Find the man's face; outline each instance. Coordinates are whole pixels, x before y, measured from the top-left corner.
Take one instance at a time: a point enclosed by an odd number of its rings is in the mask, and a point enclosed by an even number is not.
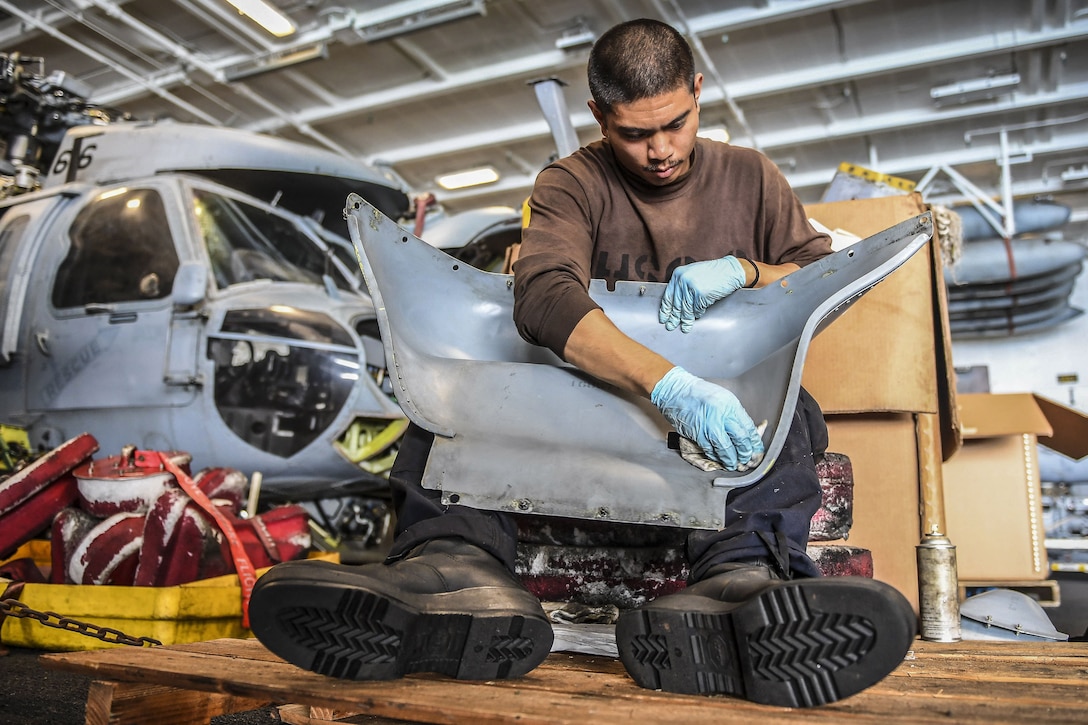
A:
[[[589,106],[602,129],[602,134],[607,137],[620,164],[652,185],[663,186],[676,182],[690,171],[690,158],[698,129],[698,98],[701,90],[702,74],[696,74],[693,91],[683,86],[663,95],[614,106],[608,114],[603,113],[591,99]]]

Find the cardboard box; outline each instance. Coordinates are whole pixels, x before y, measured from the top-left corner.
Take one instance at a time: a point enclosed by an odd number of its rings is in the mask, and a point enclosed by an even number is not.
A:
[[[1077,459],[1088,454],[1088,416],[1040,396],[1025,394],[966,394],[958,397],[964,442],[961,450],[943,465],[945,507],[949,538],[957,548],[957,561],[960,580],[975,582],[1002,582],[1046,579],[1048,571],[1036,442]]]
[[[943,460],[951,456],[960,444],[955,398],[955,375],[951,360],[951,347],[942,261],[937,238],[872,289],[813,340],[807,356],[802,383],[828,413],[895,412],[923,412],[940,415]],[[832,229],[842,229],[864,238],[929,210],[919,194],[809,205],[805,208],[809,216]]]
[[[894,586],[918,609],[918,580],[915,548],[921,539],[920,492],[918,477],[918,443],[916,414],[903,413],[828,414],[829,449],[849,456],[854,474],[853,526],[845,543],[872,551],[874,578]]]
[[[854,472],[854,522],[847,543],[872,551],[875,578],[895,586],[918,610],[917,547],[925,529],[944,530],[941,461],[954,454],[961,444],[955,400],[955,384],[939,241],[933,241],[859,300],[813,341],[807,355],[802,383],[823,407],[829,430],[829,450],[849,456]],[[917,194],[806,206],[809,216],[832,229],[842,229],[864,238],[925,212],[928,208]]]

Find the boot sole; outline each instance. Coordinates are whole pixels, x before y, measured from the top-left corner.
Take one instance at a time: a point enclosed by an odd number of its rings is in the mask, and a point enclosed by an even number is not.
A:
[[[249,610],[252,631],[269,650],[296,666],[324,675],[352,680],[388,680],[415,672],[432,672],[467,680],[505,679],[524,676],[548,656],[554,635],[547,619],[527,615],[502,587],[484,587],[434,595],[408,595],[383,591],[379,581],[354,581],[333,570],[324,579],[318,565],[307,565],[305,577],[289,571],[278,577],[275,568],[258,580]]]
[[[650,605],[622,614],[617,624],[617,643],[621,659],[631,677],[642,687],[689,694],[729,694],[762,704],[790,707],[808,707],[830,703],[858,692],[881,680],[901,663],[914,638],[915,621],[912,609],[899,592],[879,581],[832,578],[782,582],[740,605],[723,603],[696,596],[674,600],[668,608]],[[690,609],[674,609],[689,603]]]

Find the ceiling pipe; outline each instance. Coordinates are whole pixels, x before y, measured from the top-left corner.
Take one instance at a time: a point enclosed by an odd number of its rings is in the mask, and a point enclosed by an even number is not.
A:
[[[560,70],[584,63],[572,59],[561,50],[549,50],[516,60],[504,62],[499,68],[482,66],[452,74],[448,74],[441,80],[426,79],[375,92],[346,99],[334,106],[303,111],[295,114],[296,118],[312,123],[336,120],[361,111],[381,109],[425,97],[433,98],[500,81],[534,75],[553,74]],[[264,131],[271,130],[272,126],[266,123],[250,125],[249,130]]]
[[[217,119],[171,93],[160,88],[131,71],[119,65],[116,60],[108,57],[70,37],[21,10],[6,0],[0,0],[0,8],[30,26],[69,46],[115,71],[159,97],[199,118],[207,123],[218,126],[222,125]]]
[[[224,83],[224,77],[223,72],[184,46],[169,38],[130,15],[113,0],[83,0],[87,3],[101,10],[110,18],[118,21],[141,34],[172,54],[181,61],[183,65],[189,65],[197,68],[217,82]],[[88,28],[95,29],[91,26],[84,23]]]
[[[927,169],[944,164],[955,166],[992,162],[999,153],[998,147],[968,149],[953,154],[943,151],[934,155],[922,156],[917,155],[904,158],[886,158],[882,163],[882,172],[893,175],[902,176],[924,173]],[[536,174],[525,173],[519,176],[506,175],[497,184],[452,192],[440,191],[435,193],[440,203],[470,206],[477,205],[482,200],[501,194],[509,196],[525,195],[531,190]],[[816,170],[800,172],[784,172],[792,188],[796,191],[826,187],[833,175],[835,166]],[[1040,143],[1024,146],[1024,151],[1038,156],[1079,152],[1088,147],[1088,134],[1058,143],[1052,142]],[[1041,180],[1013,182],[1014,196],[1029,196],[1054,192],[1056,187]],[[946,200],[932,199],[932,203],[953,203]]]
[[[692,20],[691,32],[701,36],[724,31],[737,30],[769,23],[809,16],[813,14],[874,2],[874,0],[790,0],[786,2],[762,0],[753,6],[722,10],[712,10]]]
[[[560,70],[585,63],[574,55],[555,50],[536,54],[527,60],[502,64],[496,67],[453,74],[441,73],[439,82],[430,81],[407,84],[401,87],[352,98],[321,108],[291,114],[292,122],[284,122],[279,118],[247,125],[247,131],[272,132],[284,125],[293,123],[314,124],[332,121],[362,110],[385,107],[416,98],[424,94],[432,96],[454,93],[478,84],[521,77],[554,75]],[[690,20],[689,25],[697,35],[817,12],[833,7],[856,4],[862,0],[841,0],[833,1],[799,0],[798,4],[774,5],[761,8],[714,13]],[[331,18],[317,29],[301,32],[295,43],[332,42],[337,32],[353,27],[377,16],[377,12],[358,13],[353,11],[341,17]],[[234,29],[238,30],[238,18],[226,16],[221,5],[211,0],[174,0],[191,11],[194,3],[213,13]],[[125,89],[115,89],[107,95],[116,103],[132,96]],[[220,68],[240,62],[238,58],[215,62]],[[282,46],[271,44],[262,38],[262,46],[270,51]]]
[[[1061,43],[1083,37],[1085,32],[1070,29],[1032,34],[1008,34],[997,39],[985,38],[974,41],[958,41],[916,48],[909,52],[897,52],[857,61],[839,62],[818,68],[797,70],[753,82],[739,81],[732,84],[733,99],[761,97],[915,67],[999,53],[1012,52]],[[343,117],[362,110],[386,107],[415,99],[424,94],[432,96],[456,92],[480,83],[526,76],[554,75],[559,70],[585,64],[583,60],[563,56],[562,51],[548,51],[530,57],[527,62],[507,63],[494,67],[453,74],[439,84],[433,81],[417,82],[354,97],[334,106],[302,111],[294,114],[294,118],[310,123],[319,123]],[[719,88],[704,88],[704,98],[711,103],[718,101]],[[266,131],[275,127],[268,124],[254,124],[249,130]]]
[[[0,29],[0,47],[9,48],[16,44],[21,43],[24,39],[24,29],[21,23],[10,23]],[[43,9],[37,12],[37,16],[41,22],[49,26],[54,26],[68,19],[72,11],[64,9]]]
[[[353,154],[344,147],[314,129],[310,125],[296,122],[280,108],[243,84],[229,82],[223,69],[218,67],[130,15],[112,0],[86,0],[112,18],[123,23],[157,44],[183,61],[208,75],[216,82],[230,88],[237,93],[287,124],[326,147],[348,158],[355,158]]]
[[[680,23],[682,32],[688,37],[697,54],[702,61],[708,73],[713,79],[721,95],[721,99],[754,149],[761,150],[758,140],[753,129],[748,122],[744,113],[731,94],[725,82],[702,42],[698,34],[692,32],[689,22],[676,0],[669,0],[673,13]],[[654,0],[654,5],[662,16],[668,15],[660,0]]]
[[[830,126],[809,126],[761,135],[765,150],[834,140],[969,118],[983,118],[997,116],[1013,111],[1052,106],[1080,101],[1088,97],[1088,83],[1073,84],[1062,92],[1051,92],[1018,99],[1001,101],[991,104],[933,109],[926,113],[915,113],[908,116],[891,111],[861,119],[838,122]],[[425,158],[460,152],[467,148],[528,141],[547,135],[548,127],[542,122],[509,126],[506,130],[446,137],[430,143],[420,143],[398,148],[385,149],[381,154],[385,162],[395,164],[409,163]],[[587,112],[571,116],[576,128],[587,128],[595,122]],[[716,88],[704,90],[704,105],[716,103]]]
[[[740,80],[732,84],[733,99],[763,96],[884,73],[922,64],[927,65],[1002,52],[1010,52],[1060,43],[1084,36],[1077,28],[1064,27],[1030,34],[1005,34],[996,38],[987,37],[974,42],[959,41],[915,48],[908,53],[894,53],[812,69],[804,69],[761,80],[758,85]],[[556,50],[529,57],[529,62],[508,63],[493,67],[448,75],[438,82],[431,80],[412,83],[290,114],[290,121],[284,121],[280,116],[244,126],[248,131],[269,132],[298,123],[313,125],[335,120],[363,110],[387,107],[425,95],[432,96],[454,93],[478,84],[516,77],[549,75],[580,62]],[[856,2],[808,2],[787,7],[773,6],[761,10],[720,12],[690,19],[688,25],[702,34],[751,25],[753,16],[764,22],[858,3]],[[333,32],[351,24],[351,19],[337,17],[319,30],[304,33],[306,43],[332,39]],[[98,96],[106,105],[117,104],[134,96],[121,87]],[[239,62],[238,58],[215,61],[219,68]],[[184,6],[191,6],[192,0],[175,0]],[[176,82],[182,79],[182,74],[173,74],[169,77]],[[211,0],[196,0],[205,7]],[[714,102],[714,97],[706,97],[707,102]]]
[[[415,43],[403,38],[393,38],[390,42],[401,52],[411,60],[421,69],[432,77],[440,81],[446,81],[449,74]]]

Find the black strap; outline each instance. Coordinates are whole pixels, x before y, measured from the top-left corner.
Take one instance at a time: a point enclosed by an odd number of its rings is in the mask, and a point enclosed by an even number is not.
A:
[[[762,531],[757,532],[767,548],[773,560],[774,568],[782,580],[792,580],[792,571],[790,565],[790,552],[788,540],[782,532],[775,530],[773,538],[768,532]]]

